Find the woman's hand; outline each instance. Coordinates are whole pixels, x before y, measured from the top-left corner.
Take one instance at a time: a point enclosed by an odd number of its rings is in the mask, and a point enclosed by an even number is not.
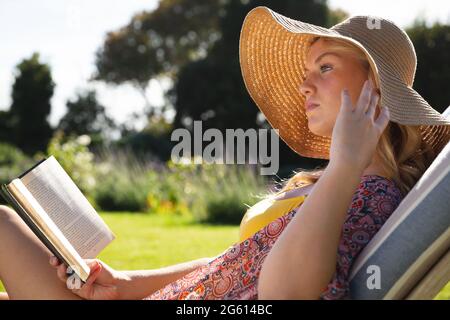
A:
[[[341,107],[336,120],[332,135],[332,140],[330,148],[330,164],[347,167],[352,170],[358,170],[361,174],[370,165],[380,137],[389,122],[389,111],[383,107],[376,120],[375,113],[379,99],[379,95],[374,89],[371,83],[367,80],[362,88],[360,96],[355,107],[353,105],[347,90],[343,90],[341,97],[342,99]]]
[[[97,259],[84,259],[90,269],[90,273],[88,278],[84,284],[82,282],[80,288],[70,289],[73,293],[84,299],[93,300],[110,300],[121,299],[123,296],[123,288],[122,284],[129,280],[127,276],[123,273],[113,269],[104,263]],[[56,269],[58,278],[67,284],[68,275],[67,272],[67,267],[59,261],[56,257],[52,256],[50,259],[50,264]]]

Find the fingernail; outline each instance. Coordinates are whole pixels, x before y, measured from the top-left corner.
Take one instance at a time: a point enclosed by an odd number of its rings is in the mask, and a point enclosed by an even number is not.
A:
[[[95,267],[92,273],[93,274],[97,274],[101,271],[101,267],[98,265],[99,266]]]
[[[94,272],[98,271],[101,267],[100,263],[98,262],[97,261],[93,268],[93,272]]]

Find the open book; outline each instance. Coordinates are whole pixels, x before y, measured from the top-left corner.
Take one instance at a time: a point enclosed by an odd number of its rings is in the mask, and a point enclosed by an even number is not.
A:
[[[94,258],[116,237],[111,231],[73,181],[55,158],[52,156],[43,160],[9,184],[1,186],[1,192],[7,202],[11,205],[33,232],[57,258],[64,263],[84,282],[88,277],[90,270],[83,259]]]

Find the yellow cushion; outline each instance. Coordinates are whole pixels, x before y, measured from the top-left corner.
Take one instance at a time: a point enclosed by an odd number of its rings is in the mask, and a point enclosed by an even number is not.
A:
[[[302,203],[306,197],[305,195],[284,199],[278,200],[267,198],[257,203],[247,210],[240,224],[240,242],[250,237],[274,220],[286,214],[291,211]]]

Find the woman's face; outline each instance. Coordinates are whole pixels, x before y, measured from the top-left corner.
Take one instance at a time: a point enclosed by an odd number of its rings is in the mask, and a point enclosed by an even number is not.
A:
[[[357,58],[345,53],[331,49],[328,43],[319,38],[311,47],[307,56],[306,62],[306,78],[300,87],[300,93],[306,97],[305,107],[316,104],[318,106],[306,111],[309,130],[317,135],[331,137],[333,129],[341,104],[341,92],[345,87],[349,92],[353,105],[355,105],[359,97],[363,85],[368,76],[368,72]]]

